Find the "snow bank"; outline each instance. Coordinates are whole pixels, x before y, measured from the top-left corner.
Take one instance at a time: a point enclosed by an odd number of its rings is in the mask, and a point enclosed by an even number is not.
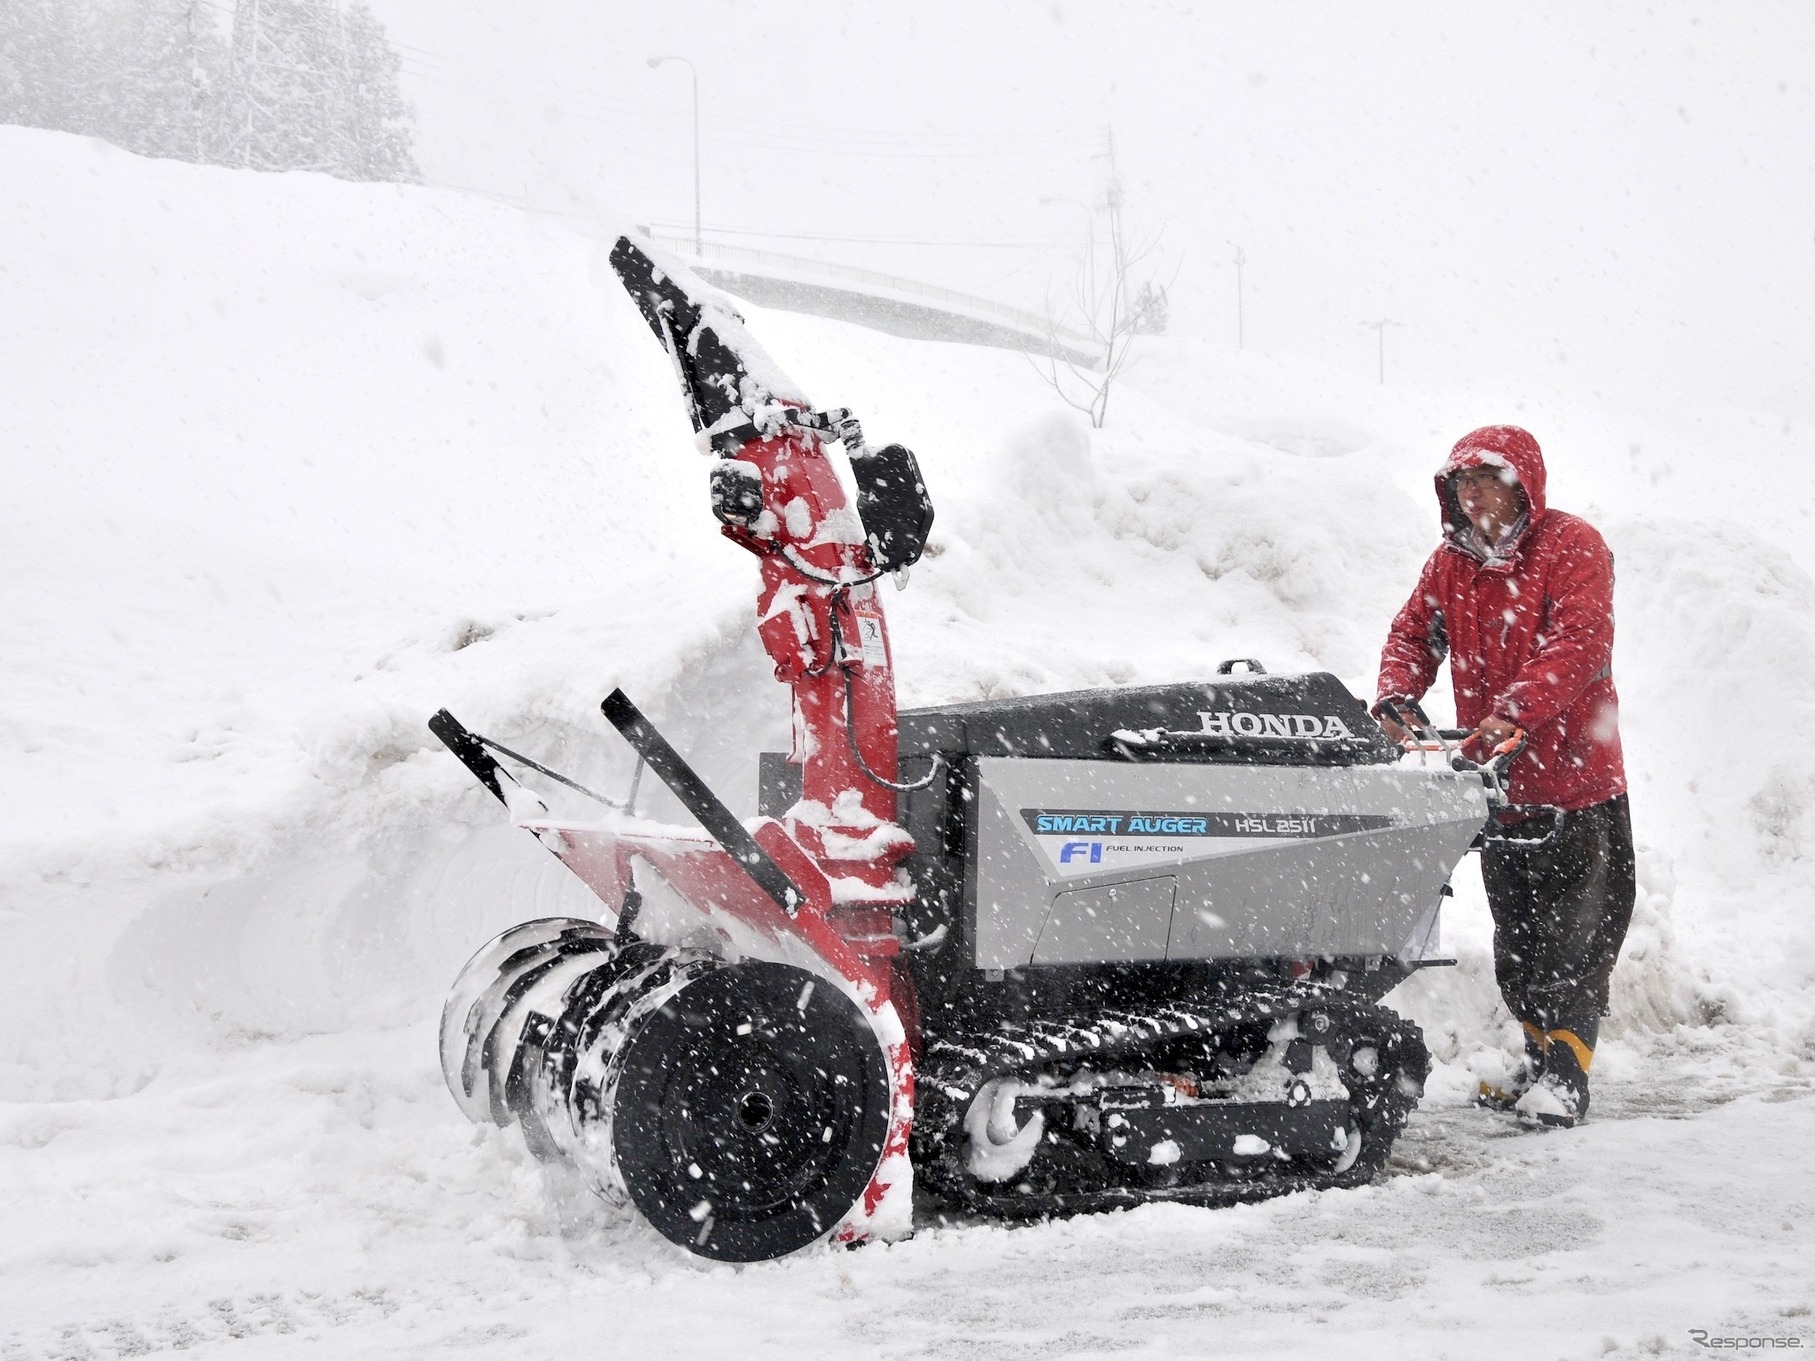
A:
[[[0,430],[12,494],[1,504],[0,776],[13,795],[0,837],[0,1106],[0,1174],[21,1173],[6,1240],[35,1327],[83,1317],[120,1282],[135,1301],[163,1298],[148,1261],[176,1260],[194,1298],[242,1261],[302,1274],[353,1327],[391,1317],[336,1260],[352,1245],[465,1242],[472,1260],[435,1255],[427,1290],[450,1300],[498,1271],[546,1303],[524,1272],[625,1281],[667,1250],[464,1127],[438,1087],[432,1030],[443,992],[465,954],[498,928],[533,915],[592,910],[592,899],[496,812],[422,725],[438,706],[609,788],[630,770],[596,705],[622,683],[737,807],[754,804],[754,752],[785,741],[786,703],[751,635],[752,563],[715,534],[673,374],[591,243],[495,206],[426,191],[145,162],[75,138],[2,127]],[[1385,626],[1435,537],[1428,473],[1457,433],[1488,420],[1523,419],[1547,446],[1556,504],[1596,517],[1619,557],[1618,654],[1643,889],[1600,1067],[1615,1093],[1668,1088],[1690,1107],[1809,1078],[1815,1060],[1814,787],[1804,755],[1815,735],[1808,433],[1724,410],[1633,417],[1532,394],[1403,393],[1362,385],[1314,366],[1183,341],[1155,341],[1096,433],[1061,407],[1020,355],[888,338],[830,322],[750,310],[753,332],[819,403],[852,406],[871,433],[917,449],[939,508],[932,550],[889,606],[905,704],[1202,676],[1227,655],[1334,671],[1365,692]],[[1510,1041],[1492,985],[1485,911],[1470,867],[1445,927],[1460,968],[1426,973],[1399,993],[1441,1060],[1427,1106],[1455,1106]],[[968,1237],[958,1255],[996,1264],[1087,1241],[1112,1254],[1127,1233],[1088,1225]],[[1218,1220],[1284,1242],[1323,1210],[1259,1209]],[[160,1154],[242,1169],[211,1192],[197,1170],[159,1179]],[[66,1193],[112,1209],[55,1227],[49,1205]],[[1129,1221],[1169,1242],[1199,1220],[1164,1211]],[[1392,1185],[1373,1193],[1391,1223],[1418,1193]],[[80,1171],[39,1176],[46,1145]],[[536,1331],[508,1318],[474,1345]]]
[[[695,512],[704,469],[691,449],[668,367],[625,298],[599,289],[596,245],[461,197],[303,176],[257,176],[136,159],[79,138],[0,127],[9,191],[0,224],[7,322],[0,435],[12,472],[0,522],[0,607],[11,627],[1,663],[0,770],[17,796],[0,831],[5,953],[20,975],[0,996],[0,1089],[11,1095],[70,1095],[131,1085],[148,1059],[109,1053],[175,1012],[202,1011],[231,1026],[271,1027],[271,1004],[236,1009],[238,995],[308,994],[294,1024],[344,1024],[329,997],[369,997],[371,970],[388,975],[421,941],[437,941],[434,969],[466,947],[468,934],[416,928],[394,882],[413,873],[398,836],[440,841],[457,808],[479,813],[422,723],[440,704],[553,749],[581,728],[596,742],[598,697],[617,683],[660,698],[688,672],[709,682],[750,588],[717,559],[718,539]],[[122,1028],[98,975],[111,950],[166,995]],[[244,981],[226,988],[205,961],[224,952]],[[146,961],[184,961],[183,984]],[[377,894],[398,916],[351,907]]]

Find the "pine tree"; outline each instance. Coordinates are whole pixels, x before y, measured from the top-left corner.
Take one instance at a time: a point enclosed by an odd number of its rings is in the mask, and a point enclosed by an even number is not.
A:
[[[233,121],[242,123],[232,143],[228,162],[256,169],[330,171],[336,165],[329,144],[334,112],[335,68],[338,64],[338,13],[324,0],[250,0],[236,9],[233,37]]]
[[[56,0],[9,0],[0,6],[0,122],[95,135],[104,115],[104,75],[98,67],[99,43],[95,33],[102,17],[101,11]]]
[[[1133,326],[1136,334],[1158,335],[1166,333],[1169,317],[1169,302],[1166,287],[1149,280],[1144,282],[1136,293],[1132,304]]]
[[[343,137],[346,147],[340,172],[350,179],[419,182],[422,176],[412,154],[414,112],[400,94],[401,54],[387,42],[382,27],[363,0],[352,0],[345,12],[343,118]]]
[[[232,93],[227,102],[224,161],[259,169],[313,169],[350,179],[420,179],[410,148],[413,114],[397,89],[402,58],[387,44],[381,27],[361,0],[353,0],[344,13],[332,0],[241,0],[234,16]]]
[[[350,179],[419,180],[412,152],[413,112],[399,92],[400,58],[363,0],[350,0],[344,11],[337,0],[236,0],[230,44],[218,30],[208,0],[0,0],[0,121],[102,137],[136,153],[273,170],[314,170]]]
[[[218,36],[193,0],[144,0],[116,7],[107,48],[116,54],[112,67],[112,131],[102,135],[141,155],[197,160],[207,153],[202,97],[207,85],[207,66],[218,68],[225,53]]]

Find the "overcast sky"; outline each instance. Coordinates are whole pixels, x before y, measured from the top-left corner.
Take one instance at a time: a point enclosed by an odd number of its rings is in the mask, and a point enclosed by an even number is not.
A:
[[[839,260],[1035,304],[1061,274],[1108,182],[1110,135],[1131,221],[1161,235],[1155,269],[1173,283],[1175,331],[1235,341],[1235,248],[1244,250],[1247,343],[1372,372],[1375,320],[1388,319],[1388,379],[1520,386],[1558,383],[1624,400],[1680,391],[1815,420],[1815,6],[1803,2],[1610,5],[1014,3],[938,0],[891,6],[735,0],[374,0],[405,57],[429,179],[524,196],[541,207],[690,230],[693,211],[690,81],[685,67],[648,68],[647,58],[677,53],[696,63],[702,108],[702,215],[710,238]],[[867,239],[816,244],[806,234]]]

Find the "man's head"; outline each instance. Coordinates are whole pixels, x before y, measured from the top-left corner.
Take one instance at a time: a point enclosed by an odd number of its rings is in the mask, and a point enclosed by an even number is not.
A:
[[[1471,467],[1461,468],[1451,475],[1450,484],[1455,503],[1489,546],[1526,510],[1527,499],[1514,471],[1510,466],[1482,463]]]
[[[1535,524],[1544,516],[1546,474],[1541,450],[1530,433],[1516,426],[1496,425],[1473,430],[1456,443],[1435,479],[1446,534],[1454,538],[1471,529],[1490,546],[1524,514]]]

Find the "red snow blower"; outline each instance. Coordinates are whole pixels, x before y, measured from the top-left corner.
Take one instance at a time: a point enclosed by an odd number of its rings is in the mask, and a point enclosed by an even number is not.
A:
[[[979,1216],[1030,1217],[1172,1200],[1213,1206],[1308,1188],[1357,1186],[1377,1173],[1420,1094],[1429,1063],[1420,1032],[1378,999],[1433,956],[1446,881],[1500,797],[1493,771],[1412,766],[1333,675],[1270,676],[1255,662],[1194,682],[985,701],[898,713],[878,581],[918,561],[934,516],[914,455],[897,444],[873,449],[847,411],[816,411],[755,344],[722,296],[625,238],[610,260],[675,367],[710,471],[710,502],[726,536],[758,557],[757,633],[794,702],[792,751],[762,754],[759,818],[739,821],[621,691],[603,700],[605,717],[699,824],[667,827],[616,811],[595,822],[558,821],[501,761],[582,787],[439,712],[429,725],[471,772],[602,900],[601,920],[537,920],[514,927],[480,950],[461,972],[442,1016],[441,1061],[454,1097],[470,1119],[517,1127],[536,1156],[571,1163],[610,1201],[632,1203],[665,1237],[705,1257],[739,1261],[781,1256],[818,1240],[900,1236],[912,1228],[915,1196]],[[830,459],[841,443],[857,493],[852,505]]]

